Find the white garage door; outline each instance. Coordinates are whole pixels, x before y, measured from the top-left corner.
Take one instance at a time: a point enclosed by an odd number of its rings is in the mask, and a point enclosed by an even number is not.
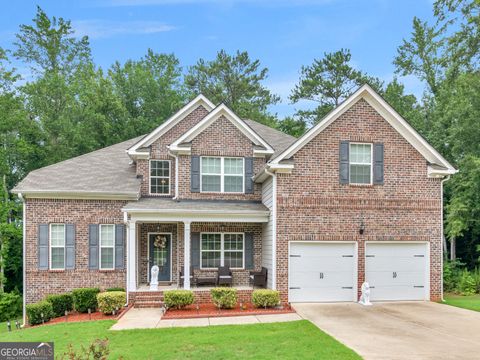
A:
[[[355,252],[356,248],[354,243],[340,243],[310,242],[306,243],[290,243],[289,266],[289,302],[319,302],[352,301],[356,301],[356,256]]]
[[[424,300],[428,299],[427,265],[429,260],[427,254],[427,244],[423,243],[388,243],[366,243],[365,278],[371,287],[371,300]]]

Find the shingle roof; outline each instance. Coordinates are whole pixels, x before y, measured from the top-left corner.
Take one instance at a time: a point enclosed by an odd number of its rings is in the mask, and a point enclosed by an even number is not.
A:
[[[275,151],[271,158],[273,158],[282,152],[298,139],[290,135],[284,133],[280,131],[252,120],[244,119],[248,126],[249,126],[269,144]]]

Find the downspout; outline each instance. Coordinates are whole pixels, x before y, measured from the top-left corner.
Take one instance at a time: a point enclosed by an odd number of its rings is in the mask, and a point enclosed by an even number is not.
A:
[[[18,193],[18,198],[23,202],[22,211],[22,232],[23,242],[22,246],[23,266],[22,273],[23,271],[23,287],[22,292],[23,302],[22,306],[23,320],[22,328],[26,326],[26,204],[25,199],[21,193]]]
[[[444,229],[444,220],[443,216],[444,208],[444,190],[443,192],[444,183],[450,179],[450,175],[446,175],[448,176],[441,180],[441,237],[442,235],[441,243],[441,302],[445,301],[444,298],[444,290],[443,277],[444,255],[444,236],[445,238]]]
[[[175,191],[174,197],[171,199],[174,200],[178,200],[178,155],[175,154],[170,151],[168,151],[168,154],[173,157],[175,158],[175,188],[174,193]]]
[[[272,265],[273,269],[272,274],[272,289],[276,291],[277,260],[277,254],[276,250],[277,238],[277,178],[275,173],[271,172],[267,169],[265,169],[265,174],[272,176]]]
[[[128,243],[130,240],[129,231],[128,216],[127,212],[123,212],[123,221],[125,225],[126,229],[126,240],[127,238],[125,249],[127,262],[126,271],[126,288],[125,286],[126,292],[126,302],[125,307],[128,307],[129,301],[129,287],[128,289],[129,283],[129,273],[128,268],[130,264],[129,263],[129,255],[128,251],[129,248]]]

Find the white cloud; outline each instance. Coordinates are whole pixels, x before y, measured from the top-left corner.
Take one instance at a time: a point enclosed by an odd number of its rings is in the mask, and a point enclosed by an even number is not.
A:
[[[171,31],[175,29],[175,27],[158,21],[125,21],[121,22],[105,20],[93,19],[89,20],[84,20],[72,21],[72,25],[75,30],[76,35],[80,36],[84,36],[86,35],[93,39],[98,38],[106,38],[118,35],[137,34],[152,34]]]

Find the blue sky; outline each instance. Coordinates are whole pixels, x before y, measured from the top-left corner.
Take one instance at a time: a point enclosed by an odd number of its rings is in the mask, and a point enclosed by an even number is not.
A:
[[[388,81],[393,78],[394,68],[392,61],[403,38],[409,38],[413,16],[426,20],[432,20],[432,0],[350,0],[157,0],[17,1],[4,3],[0,16],[0,46],[10,48],[20,24],[30,23],[35,14],[37,3],[49,14],[70,19],[78,35],[89,35],[94,59],[97,64],[105,68],[117,60],[122,62],[129,58],[138,59],[150,48],[157,52],[175,53],[185,68],[193,64],[200,58],[213,59],[217,51],[223,48],[230,52],[247,49],[252,58],[258,58],[264,66],[269,67],[269,77],[265,85],[283,98],[282,103],[271,109],[280,116],[292,114],[296,108],[312,106],[307,103],[293,105],[286,99],[298,79],[300,66],[311,64],[314,58],[321,58],[324,52],[331,52],[343,47],[351,50],[354,64],[357,68]],[[419,96],[424,86],[412,77],[402,79],[408,91]],[[26,69],[19,68],[20,72],[28,75]]]

